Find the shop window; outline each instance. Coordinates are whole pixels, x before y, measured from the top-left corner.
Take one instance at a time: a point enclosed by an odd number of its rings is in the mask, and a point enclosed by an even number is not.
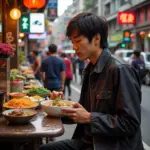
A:
[[[110,3],[107,3],[109,4],[105,5],[105,13],[106,17],[108,15],[110,15]]]
[[[128,3],[130,3],[130,0],[120,0],[120,6],[122,6]]]

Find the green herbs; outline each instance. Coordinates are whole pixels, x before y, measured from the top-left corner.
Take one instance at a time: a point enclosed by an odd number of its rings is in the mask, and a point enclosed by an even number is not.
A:
[[[53,99],[53,104],[54,106],[58,104],[57,103],[62,99],[58,97],[54,100]]]
[[[37,87],[39,88],[33,88],[29,89],[27,93],[30,95],[49,95],[50,93],[51,92],[47,89],[42,87]]]

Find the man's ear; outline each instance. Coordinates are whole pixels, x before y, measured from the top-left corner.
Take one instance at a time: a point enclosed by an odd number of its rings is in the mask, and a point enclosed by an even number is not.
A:
[[[101,38],[100,34],[96,34],[94,37],[94,43],[95,45],[99,45],[100,43]]]

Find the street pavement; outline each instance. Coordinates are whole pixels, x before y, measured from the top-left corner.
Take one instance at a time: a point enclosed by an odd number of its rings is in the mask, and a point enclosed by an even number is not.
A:
[[[143,85],[142,88],[142,97],[141,110],[142,114],[141,121],[142,137],[145,150],[150,150],[150,86],[147,86]],[[78,80],[76,84],[74,81],[73,81],[71,85],[72,89],[72,101],[73,101],[77,102],[79,99],[81,89],[80,80],[78,76],[77,80]],[[61,136],[55,139],[57,140],[70,139],[72,136],[75,129],[76,125],[64,125],[65,129],[65,133]],[[65,97],[67,98],[67,93]]]

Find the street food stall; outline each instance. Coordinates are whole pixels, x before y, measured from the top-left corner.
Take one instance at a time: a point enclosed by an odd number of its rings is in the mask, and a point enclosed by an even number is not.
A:
[[[12,69],[10,73],[10,84],[11,90],[7,94],[9,98],[8,100],[3,102],[2,108],[3,107],[2,113],[0,119],[0,141],[3,142],[7,142],[11,141],[13,144],[13,149],[15,150],[19,150],[22,145],[26,143],[27,147],[26,149],[33,150],[38,150],[40,145],[43,138],[51,138],[60,136],[64,133],[64,129],[63,125],[61,121],[61,113],[59,116],[56,112],[56,115],[51,115],[51,112],[46,112],[45,106],[49,109],[51,104],[44,106],[46,104],[41,102],[55,102],[55,104],[59,101],[58,99],[54,101],[50,100],[49,98],[51,92],[47,89],[45,89],[39,81],[35,79],[32,69],[28,65],[24,65],[19,67],[19,69]],[[55,108],[54,111],[56,111]]]

